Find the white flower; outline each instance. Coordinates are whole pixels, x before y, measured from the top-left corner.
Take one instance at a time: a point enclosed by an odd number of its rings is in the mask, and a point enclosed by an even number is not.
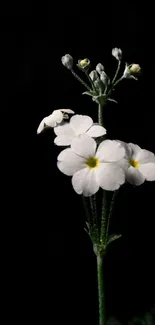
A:
[[[85,196],[90,196],[94,194],[98,191],[100,186],[103,189],[113,191],[117,189],[124,183],[125,179],[125,175],[124,171],[117,162],[124,157],[125,153],[124,149],[119,142],[115,141],[107,140],[102,141],[99,146],[97,150],[96,149],[97,145],[95,140],[88,136],[89,135],[84,134],[76,138],[72,141],[71,148],[66,149],[61,152],[58,157],[57,165],[60,171],[69,176],[73,176],[72,179],[72,184],[74,189],[78,194],[82,194]]]
[[[41,133],[44,129],[46,126],[51,127],[55,127],[55,126],[63,121],[63,119],[67,119],[68,118],[68,114],[62,114],[64,113],[75,114],[73,113],[75,112],[70,109],[60,109],[58,110],[54,110],[53,113],[43,119],[39,125],[39,126],[37,130],[37,134]]]
[[[54,131],[57,136],[54,141],[55,144],[59,146],[65,146],[70,145],[73,139],[78,136],[85,133],[91,137],[98,137],[106,134],[106,129],[103,127],[97,124],[93,124],[93,121],[91,117],[84,115],[76,115],[72,117],[71,116],[70,123],[65,123],[61,125],[54,128]]]
[[[73,57],[69,54],[65,54],[67,55],[64,55],[61,59],[63,65],[70,70],[72,69],[73,65]]]
[[[125,158],[121,161],[120,162],[121,166],[124,167],[126,174],[126,178],[128,182],[137,186],[142,184],[145,180],[150,181],[154,181],[155,179],[155,155],[151,152],[147,150],[143,149],[142,149],[137,145],[130,143],[125,143],[121,141],[119,141],[125,149],[126,155],[125,153]]]
[[[98,63],[96,67],[96,71],[100,74],[104,71],[104,66],[100,63]]]
[[[112,50],[112,54],[119,62],[122,58],[122,50],[119,48],[113,48]]]

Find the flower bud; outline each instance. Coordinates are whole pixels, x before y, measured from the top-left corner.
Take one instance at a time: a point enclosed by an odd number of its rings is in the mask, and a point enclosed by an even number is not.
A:
[[[73,65],[73,59],[71,55],[67,54],[61,58],[62,63],[64,66],[70,70],[72,69]]]
[[[125,68],[123,75],[123,78],[132,79],[138,80],[137,79],[135,76],[135,75],[140,73],[141,72],[141,68],[140,68],[139,64],[132,64],[128,65],[127,62]]]
[[[141,68],[139,64],[132,64],[130,68],[130,72],[136,74],[140,73],[141,72]]]
[[[121,61],[122,57],[122,50],[119,48],[113,48],[112,51],[112,55],[119,61]]]
[[[80,69],[84,70],[82,69],[87,69],[88,68],[90,64],[90,60],[86,58],[82,60],[78,60],[78,65],[77,65]]]
[[[104,85],[107,85],[109,83],[109,79],[107,75],[103,70],[101,74],[100,73],[100,78]]]
[[[101,94],[103,92],[105,87],[103,83],[100,79],[97,79],[94,83],[94,84],[97,89],[97,91],[98,89]]]
[[[91,73],[89,75],[89,76],[93,82],[98,79],[99,79],[99,78],[98,74],[96,70],[95,70],[91,71]]]
[[[100,62],[98,65],[97,63],[96,70],[99,74],[103,73],[101,72],[104,71],[104,67]]]

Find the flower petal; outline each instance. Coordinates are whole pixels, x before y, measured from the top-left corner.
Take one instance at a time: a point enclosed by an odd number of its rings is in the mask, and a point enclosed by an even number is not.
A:
[[[92,125],[93,123],[93,119],[92,121],[91,117],[84,115],[76,115],[72,117],[71,117],[70,121],[71,129],[72,127],[74,131],[75,131],[77,135],[85,133]]]
[[[106,134],[107,133],[105,128],[99,125],[94,125],[96,124],[92,125],[88,131],[85,133],[91,137],[99,137]]]
[[[136,185],[137,185],[137,186],[142,184],[143,182],[144,184],[145,178],[140,171],[140,170],[131,166],[130,166],[127,171],[126,174],[127,181],[131,184]]]
[[[54,143],[58,146],[67,146],[71,144],[73,138],[72,136],[64,135],[60,135],[58,136],[54,139]]]
[[[75,112],[73,110],[69,109],[61,109],[61,112],[65,112],[70,114],[74,114]]]
[[[127,146],[127,148],[130,153],[130,157],[128,158],[131,158],[135,160],[137,160],[137,156],[141,150],[141,149],[138,145],[131,143],[126,144]]]
[[[41,133],[44,129],[45,127],[45,122],[46,118],[44,118],[39,125],[37,130],[37,134]]]
[[[114,140],[118,142],[124,147],[125,151],[125,158],[127,159],[131,159],[132,157],[132,149],[129,145],[129,144],[120,140]]]
[[[125,181],[125,174],[123,169],[116,163],[101,163],[99,167],[95,169],[97,180],[101,188],[106,190],[113,191],[118,189]]]
[[[146,164],[144,163],[154,162],[155,164],[155,155],[151,152],[147,150],[143,149],[141,149],[137,154],[136,158],[140,164]]]
[[[85,134],[83,134],[73,139],[71,145],[72,150],[78,155],[86,159],[90,157],[94,157],[95,155],[96,147],[97,145],[94,139]]]
[[[85,164],[85,160],[82,158],[76,155],[71,149],[72,148],[68,148],[66,149],[65,149],[59,154],[57,160],[58,158],[57,166],[63,173],[69,176],[71,176],[78,171],[86,166]]]
[[[99,189],[99,184],[98,184],[96,179],[96,175],[94,171],[86,167],[86,168],[83,169],[75,173],[72,178],[72,184],[74,189],[78,194],[82,194],[87,197],[92,195],[96,193]]]
[[[151,163],[146,163],[142,165],[140,165],[139,170],[146,179],[148,181],[155,181],[155,163],[149,162]]]
[[[130,167],[129,160],[125,158],[123,158],[116,163],[119,164],[120,167],[124,169],[122,170],[126,170],[125,171]]]
[[[61,123],[63,119],[63,112],[62,114],[61,110],[54,110],[52,114],[48,116],[48,124],[46,125],[51,126],[53,127],[56,126],[57,123]]]
[[[107,140],[105,140],[101,142],[98,148],[96,155],[100,160],[102,163],[102,161],[111,162],[117,161],[121,159],[125,156],[125,150],[121,144],[117,141]]]
[[[73,152],[71,148],[67,148],[67,149],[62,150],[59,154],[57,158],[59,161],[70,162],[82,161],[85,162],[85,159],[81,158],[83,157],[80,157]]]
[[[54,131],[57,136],[60,135],[61,135],[75,136],[75,131],[71,128],[70,123],[64,123],[60,125],[59,125],[55,127],[54,126]]]

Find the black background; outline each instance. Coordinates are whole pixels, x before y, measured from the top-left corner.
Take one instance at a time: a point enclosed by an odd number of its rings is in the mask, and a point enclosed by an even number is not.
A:
[[[110,139],[117,139],[138,144],[143,148],[155,152],[154,110],[154,72],[153,49],[154,42],[151,16],[146,14],[141,8],[129,7],[123,13],[115,8],[96,9],[94,14],[83,13],[83,4],[78,4],[77,13],[66,10],[67,4],[55,11],[50,5],[39,7],[30,5],[14,8],[9,7],[1,21],[2,75],[1,95],[2,101],[2,123],[4,154],[7,158],[4,164],[5,168],[3,192],[6,198],[4,213],[11,236],[8,246],[10,255],[14,261],[13,266],[19,270],[16,275],[21,285],[21,293],[24,297],[21,310],[23,319],[29,318],[32,311],[34,320],[38,320],[43,315],[44,323],[74,323],[97,324],[97,303],[96,263],[91,244],[84,230],[84,214],[80,196],[73,191],[70,178],[60,173],[56,166],[56,158],[61,149],[53,144],[54,135],[51,129],[38,136],[36,130],[42,118],[48,115],[55,109],[70,108],[79,114],[87,114],[97,120],[97,107],[88,96],[82,96],[83,87],[74,78],[69,71],[62,66],[61,57],[68,52],[74,57],[75,63],[80,58],[89,57],[94,68],[98,62],[102,62],[108,75],[112,76],[116,68],[117,61],[111,56],[112,47],[122,48],[124,62],[140,63],[143,73],[138,82],[129,80],[123,81],[112,95],[120,104],[109,104],[106,108],[104,114],[105,125]],[[112,315],[124,322],[136,315],[141,315],[152,307],[155,301],[154,294],[154,250],[155,246],[154,231],[154,209],[155,183],[146,183],[137,188],[126,186],[120,190],[112,221],[111,230],[122,233],[122,238],[110,247],[105,262],[105,286],[108,317]],[[15,213],[12,219],[12,207],[15,207]],[[13,256],[17,257],[16,263]],[[20,263],[20,269],[16,266]]]

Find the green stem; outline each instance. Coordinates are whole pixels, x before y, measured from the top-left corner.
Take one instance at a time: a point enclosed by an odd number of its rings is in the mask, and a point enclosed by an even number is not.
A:
[[[115,87],[124,77],[122,76],[121,78],[117,80],[113,86]]]
[[[99,308],[99,325],[105,325],[105,305],[104,288],[104,284],[103,267],[103,261],[104,257],[99,255],[97,257],[97,270],[98,286],[98,290]]]
[[[92,195],[90,198],[90,204],[92,213],[93,223],[93,236],[94,242],[95,244],[99,244],[100,239],[99,238],[100,235],[99,232],[98,218],[97,213],[96,199],[96,195]]]
[[[89,91],[93,90],[78,76],[74,71],[75,70],[71,70],[72,73],[77,80],[83,85],[84,85],[87,90]]]
[[[107,97],[109,97],[114,89],[114,88],[120,81],[124,79],[123,75],[121,78],[117,80],[114,84],[112,82],[111,87],[107,94]]]
[[[115,201],[117,195],[119,190],[115,190],[117,191],[114,191],[111,202],[110,209],[107,222],[106,233],[105,238],[106,244],[107,244],[109,229],[110,222],[112,215],[114,207]]]
[[[106,193],[105,189],[103,192],[102,203],[101,219],[101,226],[100,241],[101,245],[104,245],[105,239],[106,226],[106,222],[107,206]]]
[[[114,84],[120,69],[121,61],[118,61],[118,66],[114,77],[112,81],[112,86]]]
[[[103,105],[99,104],[98,105],[98,122],[102,127],[103,125]]]

